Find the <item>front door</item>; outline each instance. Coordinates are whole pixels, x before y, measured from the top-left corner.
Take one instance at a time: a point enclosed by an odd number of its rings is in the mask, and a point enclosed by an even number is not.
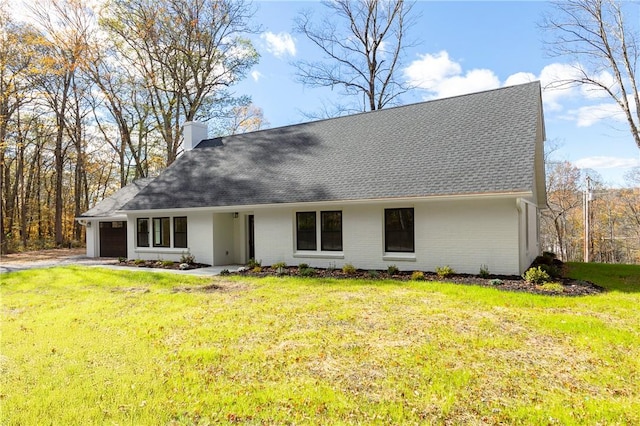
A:
[[[249,258],[251,259],[255,259],[255,255],[254,234],[254,215],[248,215],[248,246]]]

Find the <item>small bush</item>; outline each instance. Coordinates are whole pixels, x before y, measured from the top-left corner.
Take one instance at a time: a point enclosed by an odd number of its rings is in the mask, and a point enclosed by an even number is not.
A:
[[[418,281],[422,281],[425,279],[424,274],[422,271],[414,271],[411,276],[411,280]]]
[[[490,274],[489,270],[487,265],[483,264],[484,265],[481,265],[479,272],[480,277],[484,278],[488,278],[488,277]]]
[[[342,271],[346,274],[349,275],[353,275],[356,273],[356,269],[352,264],[348,263],[342,267]]]
[[[455,270],[450,267],[451,266],[446,265],[441,267],[436,267],[436,274],[437,274],[439,278],[445,278],[455,274]]]
[[[302,270],[303,269],[308,269],[309,267],[310,266],[306,263],[301,263],[298,265],[298,269]]]
[[[118,261],[119,263],[123,263],[126,262],[127,259],[124,257],[118,257]]]
[[[282,268],[283,270],[286,266],[286,263],[284,262],[278,262],[271,265],[271,269],[272,268],[277,270]]]
[[[503,281],[499,279],[493,279],[489,281],[489,284],[496,286],[504,284],[503,283]]]
[[[185,253],[183,252],[180,259],[180,263],[185,263],[191,265],[195,263],[195,256],[188,252]]]
[[[522,276],[525,281],[529,283],[536,284],[542,284],[550,281],[550,277],[548,273],[543,270],[540,266],[534,267],[528,269]]]
[[[301,268],[299,271],[300,276],[307,277],[311,277],[315,276],[316,272],[314,268],[308,267],[304,268]]]
[[[247,267],[250,269],[254,269],[255,267],[259,267],[261,266],[261,262],[256,260],[252,258],[250,259],[249,259],[247,263]]]
[[[399,270],[397,266],[395,265],[389,265],[387,269],[388,274],[391,275],[397,275],[399,272]]]
[[[555,293],[563,293],[564,291],[564,287],[561,283],[555,282],[548,282],[541,285],[537,286],[538,289],[546,292]]]
[[[545,272],[552,278],[559,278],[561,275],[560,269],[554,265],[550,264],[543,264],[538,266]]]
[[[145,263],[145,261],[141,259],[135,259],[134,262],[135,265],[141,265]]]
[[[534,265],[552,265],[553,261],[553,258],[548,257],[540,255],[535,258],[533,262]]]
[[[262,270],[261,266],[256,266],[251,269],[251,271],[254,273],[258,273],[262,272]]]
[[[369,270],[367,273],[367,275],[368,277],[373,279],[377,278],[379,274],[378,271],[374,270]]]
[[[228,269],[224,269],[220,271],[220,275],[222,276],[226,276],[230,275],[230,271]]]
[[[556,259],[556,257],[557,257],[555,253],[547,251],[543,251],[542,256],[547,257],[552,259]]]
[[[170,267],[174,265],[174,262],[169,260],[163,260],[159,263],[161,263],[162,267]]]

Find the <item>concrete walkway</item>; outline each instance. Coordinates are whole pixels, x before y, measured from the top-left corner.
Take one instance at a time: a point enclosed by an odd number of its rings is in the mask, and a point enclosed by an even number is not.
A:
[[[106,258],[89,258],[85,256],[66,256],[61,258],[45,260],[13,262],[2,260],[0,263],[0,274],[5,273],[32,269],[49,268],[57,266],[63,266],[76,265],[92,267],[101,267],[116,270],[146,271],[149,272],[164,272],[198,276],[210,276],[219,275],[221,271],[226,269],[233,272],[237,271],[242,265],[233,265],[217,266],[187,270],[180,270],[157,268],[144,268],[132,266],[122,266],[116,259]]]

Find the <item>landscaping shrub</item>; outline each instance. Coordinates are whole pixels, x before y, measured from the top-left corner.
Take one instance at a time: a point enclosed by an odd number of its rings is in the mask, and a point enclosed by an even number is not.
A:
[[[488,267],[489,266],[482,264],[484,265],[481,265],[479,272],[480,277],[484,278],[488,278],[488,277],[490,274]]]
[[[134,261],[134,265],[140,265],[145,263],[145,261],[141,259],[135,259]]]
[[[542,264],[538,266],[552,278],[558,278],[561,276],[561,272],[559,268],[552,264]]]
[[[369,270],[367,273],[367,275],[368,277],[373,279],[377,278],[379,274],[378,271],[374,270]]]
[[[254,273],[258,273],[262,272],[262,270],[261,266],[256,266],[251,269],[251,271]]]
[[[190,265],[195,263],[195,256],[193,255],[189,252],[183,252],[180,259],[180,263],[185,263],[190,264]]]
[[[299,271],[300,276],[307,277],[311,277],[315,276],[316,272],[314,268],[308,267],[304,268],[301,268]]]
[[[300,263],[298,266],[298,267],[300,270],[309,268],[309,265],[306,263]]]
[[[256,261],[256,260],[252,258],[250,259],[249,259],[247,263],[247,267],[250,269],[254,269],[256,267],[260,267],[261,265],[261,261]]]
[[[342,271],[346,274],[349,275],[353,275],[356,273],[356,269],[352,264],[348,263],[342,267]]]
[[[495,286],[504,284],[503,283],[503,281],[499,279],[493,279],[489,281],[490,284]]]
[[[161,262],[160,260],[161,266],[166,267],[168,267],[173,266],[174,262],[169,260],[162,260]]]
[[[445,278],[455,274],[455,270],[448,265],[447,265],[440,267],[436,267],[436,274],[437,274],[439,278]]]
[[[397,275],[399,272],[399,270],[397,266],[395,265],[389,265],[387,269],[388,274],[391,275]]]
[[[220,275],[222,276],[226,276],[230,275],[230,271],[228,269],[224,269],[220,271]]]
[[[286,266],[286,263],[284,262],[278,262],[271,265],[271,268],[276,270],[287,267]]]
[[[523,279],[529,283],[537,284],[541,284],[546,283],[550,281],[550,277],[548,273],[543,270],[539,265],[538,267],[534,267],[530,268],[522,275]]]
[[[411,276],[411,280],[419,281],[423,281],[425,279],[424,274],[422,271],[414,271]]]

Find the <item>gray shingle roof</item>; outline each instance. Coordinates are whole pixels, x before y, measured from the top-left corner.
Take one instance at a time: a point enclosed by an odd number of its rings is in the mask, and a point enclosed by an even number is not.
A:
[[[145,187],[154,179],[150,178],[143,178],[130,183],[124,187],[120,189],[110,196],[97,203],[94,207],[85,212],[80,216],[81,218],[104,217],[111,217],[115,216],[117,211],[121,210],[124,205],[131,200]]]
[[[544,135],[539,82],[534,82],[500,89],[337,118],[260,131],[204,141],[191,151],[187,152],[124,206],[124,210],[255,205],[261,204],[372,199],[442,195],[534,191],[534,165],[537,132]]]

